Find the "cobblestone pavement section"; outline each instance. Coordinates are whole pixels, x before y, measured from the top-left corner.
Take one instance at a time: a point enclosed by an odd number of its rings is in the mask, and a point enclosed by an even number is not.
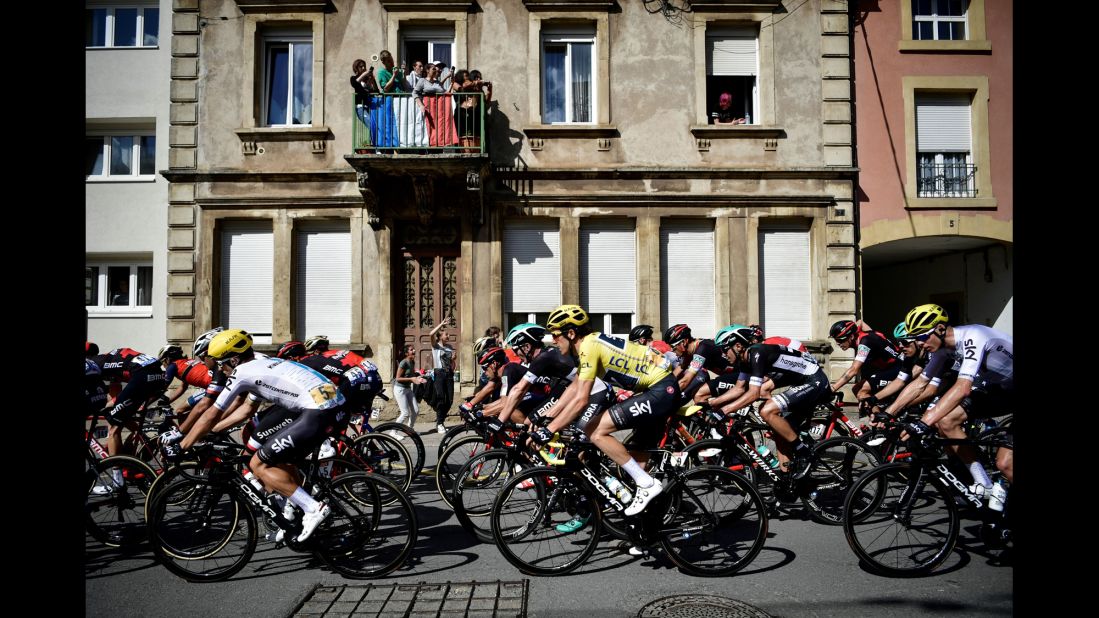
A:
[[[526,618],[527,611],[528,579],[517,581],[421,583],[413,584],[325,586],[317,587],[291,615],[295,618],[388,618],[392,617],[425,618],[463,617],[468,618]]]

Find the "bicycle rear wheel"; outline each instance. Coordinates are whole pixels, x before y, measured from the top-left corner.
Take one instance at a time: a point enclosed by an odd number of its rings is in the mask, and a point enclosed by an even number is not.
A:
[[[308,541],[317,547],[314,553],[335,571],[348,578],[359,579],[378,577],[389,573],[403,565],[415,544],[418,533],[417,519],[411,502],[399,487],[384,477],[360,472],[351,472],[334,479],[322,490],[320,498],[328,502],[332,512]]]
[[[761,550],[766,540],[768,525],[766,508],[758,491],[740,474],[719,466],[701,466],[687,471],[672,488],[668,504],[679,503],[674,515],[661,531],[661,543],[672,562],[688,573],[704,576],[722,576],[731,574],[747,566]]]
[[[800,484],[803,503],[814,521],[827,525],[839,525],[843,522],[845,500],[847,492],[857,479],[879,465],[880,460],[876,452],[858,439],[847,437],[836,437],[819,443],[813,448],[811,468]]]
[[[344,458],[361,467],[364,471],[382,476],[397,485],[403,492],[407,492],[412,482],[414,465],[409,452],[399,441],[388,435],[376,432],[363,435],[355,439]]]
[[[85,505],[85,527],[89,534],[98,541],[108,546],[132,549],[146,539],[145,507],[149,489],[156,477],[152,468],[140,460],[129,456],[119,455],[97,461],[93,470],[95,477],[88,489]]]
[[[156,498],[151,508],[149,536],[154,555],[169,571],[189,581],[200,582],[225,580],[242,570],[253,554],[257,543],[257,522],[246,501],[231,486],[197,478],[182,478],[165,488]]]
[[[421,474],[425,461],[426,450],[421,436],[412,428],[404,424],[391,421],[379,425],[373,428],[375,433],[382,433],[391,431],[395,431],[403,435],[410,441],[411,447],[406,449],[412,457],[412,479]]]
[[[447,506],[453,507],[451,502],[455,476],[464,464],[476,455],[483,453],[491,448],[480,435],[461,437],[452,443],[443,453],[437,463],[435,471],[436,486],[440,495]]]
[[[928,468],[905,463],[883,465],[862,476],[849,491],[845,505],[844,530],[848,544],[861,561],[878,573],[895,576],[923,575],[935,569],[950,555],[959,534],[959,519],[951,491],[936,478],[930,476]]]
[[[478,435],[477,430],[467,424],[463,424],[452,427],[446,431],[437,448],[437,459],[441,458],[443,452],[454,440],[471,435]]]
[[[504,557],[522,572],[535,575],[556,575],[570,572],[585,562],[595,549],[600,535],[601,521],[599,498],[595,491],[575,474],[548,467],[537,467],[513,476],[503,487],[495,500],[490,518],[494,541]],[[580,517],[583,525],[570,531],[560,531],[557,526],[564,526],[575,517]],[[528,488],[520,487],[528,478],[531,482]]]
[[[512,463],[508,451],[501,449],[492,449],[476,455],[464,464],[455,475],[451,500],[455,515],[463,528],[483,543],[493,543],[490,517],[493,504],[498,493],[515,472],[516,465]]]

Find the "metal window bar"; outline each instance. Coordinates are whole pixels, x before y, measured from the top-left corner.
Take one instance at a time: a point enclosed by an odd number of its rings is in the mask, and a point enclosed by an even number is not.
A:
[[[961,163],[950,163],[938,164],[921,160],[918,165],[917,196],[923,198],[977,198],[977,191],[975,179],[976,165]]]
[[[485,102],[483,92],[470,93],[450,93],[422,96],[425,108],[421,110],[412,93],[377,93],[364,98],[353,94],[353,151],[357,154],[376,154],[413,153],[436,154],[443,153],[482,154],[486,152],[484,117]]]

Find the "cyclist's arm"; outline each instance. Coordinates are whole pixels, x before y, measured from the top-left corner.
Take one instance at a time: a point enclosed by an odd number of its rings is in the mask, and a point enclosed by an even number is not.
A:
[[[743,395],[742,395],[731,403],[724,406],[721,409],[724,413],[729,414],[741,409],[755,402],[760,396],[761,386],[749,383],[747,388]]]
[[[697,371],[692,368],[684,369],[679,375],[679,379],[678,380],[680,389],[682,390],[686,389],[688,385],[690,385],[697,373]]]
[[[771,399],[771,394],[775,387],[773,380],[769,379],[766,379],[761,387],[760,394],[760,399]]]
[[[875,396],[879,401],[887,398],[901,390],[907,382],[906,378],[897,377],[887,385],[880,390]]]
[[[914,404],[917,398],[929,384],[926,374],[922,374],[916,379],[911,381],[901,392],[895,401],[886,408],[885,412],[892,416],[896,416],[900,410]]]
[[[934,426],[936,422],[951,412],[960,404],[963,399],[969,395],[972,389],[972,381],[967,377],[959,376],[954,385],[941,397],[937,403],[923,414],[921,420],[929,426]]]
[[[256,404],[250,397],[237,398],[239,399],[226,412],[221,419],[213,428],[214,432],[224,431],[232,428],[250,418],[254,412]]]
[[[593,379],[578,378],[568,390],[573,390],[573,395],[565,405],[559,403],[554,406],[554,411],[559,410],[546,428],[552,432],[558,431],[576,419],[588,404],[594,383]],[[562,400],[566,399],[563,395]]]
[[[577,391],[577,382],[573,381],[565,390],[557,401],[551,406],[541,413],[542,418],[552,419],[557,416],[560,412],[566,408],[575,396]]]
[[[844,374],[832,384],[832,391],[835,392],[839,390],[858,374],[864,362],[857,360],[855,360]]]
[[[207,396],[202,398],[199,402],[197,402],[187,416],[179,426],[179,430],[183,433],[187,433],[213,404],[215,399]],[[214,415],[217,416],[215,411]]]
[[[192,417],[198,418],[189,429],[185,431],[186,434],[180,445],[183,450],[190,448],[195,443],[207,435],[217,423],[222,414],[221,410],[213,404],[214,400],[210,399],[211,403],[206,406],[202,411],[197,410],[198,406],[205,403],[205,399],[196,406],[196,410],[191,413],[187,420],[190,421]],[[243,395],[237,397],[229,409],[233,409],[233,407],[239,405],[239,400],[247,398]]]
[[[505,404],[505,400],[501,399],[498,399],[494,401],[489,403],[484,406],[483,410],[483,414],[490,417],[496,415],[496,412],[502,408]],[[505,419],[501,418],[502,422]]]
[[[910,406],[917,405],[932,400],[937,394],[939,386],[934,380],[930,380],[920,393],[909,405]]]
[[[507,422],[517,405],[530,387],[530,383],[526,379],[522,379],[510,389],[506,398],[501,400],[502,406],[498,419],[502,422]]]
[[[709,399],[708,404],[713,408],[717,408],[728,402],[732,401],[745,393],[747,380],[738,380],[734,387],[717,397]]]
[[[496,382],[489,380],[483,388],[479,391],[470,399],[469,403],[472,407],[476,405],[486,398],[490,396],[497,386]]]

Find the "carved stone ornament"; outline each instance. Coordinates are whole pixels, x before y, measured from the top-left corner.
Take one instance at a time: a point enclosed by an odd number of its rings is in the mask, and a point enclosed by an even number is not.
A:
[[[379,204],[377,195],[371,187],[368,174],[365,172],[358,172],[356,178],[359,191],[363,197],[364,203],[367,213],[367,222],[373,229],[377,230],[381,224],[379,209]]]
[[[434,180],[432,176],[426,175],[413,175],[412,182],[416,205],[417,215],[421,223],[427,225],[433,217],[435,209],[434,198]]]

